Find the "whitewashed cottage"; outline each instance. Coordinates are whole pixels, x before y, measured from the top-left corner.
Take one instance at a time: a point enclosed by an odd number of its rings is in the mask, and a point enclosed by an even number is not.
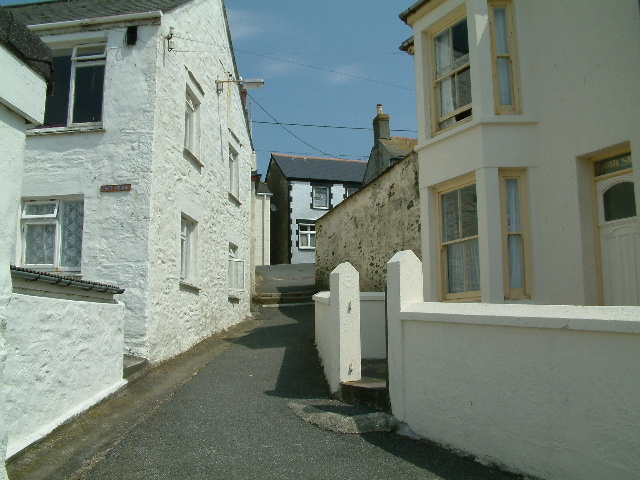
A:
[[[251,201],[250,174],[254,157],[240,81],[233,54],[226,12],[222,0],[72,0],[11,7],[11,11],[52,49],[55,72],[53,95],[47,99],[43,125],[28,130],[15,264],[19,266],[81,278],[93,278],[125,288],[125,352],[158,362],[180,353],[206,337],[249,316]]]

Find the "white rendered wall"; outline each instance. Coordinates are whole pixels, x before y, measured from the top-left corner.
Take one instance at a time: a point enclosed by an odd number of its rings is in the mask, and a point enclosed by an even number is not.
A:
[[[640,17],[638,1],[590,2],[587,7],[579,0],[564,1],[561,7],[551,0],[535,2],[514,1],[522,106],[521,115],[494,115],[490,44],[486,0],[449,0],[439,4],[422,17],[408,18],[414,29],[417,90],[421,199],[425,293],[427,300],[439,300],[437,264],[438,260],[436,188],[444,182],[472,172],[481,180],[478,184],[480,231],[482,301],[501,302],[502,255],[500,230],[492,227],[500,222],[497,191],[492,187],[499,168],[527,168],[528,176],[532,261],[529,267],[532,278],[531,299],[537,303],[566,304],[599,304],[592,182],[590,159],[618,148],[630,149],[634,159],[640,144],[640,95],[630,94],[628,86],[636,83],[640,73],[640,55],[637,50],[629,51],[628,45],[640,43]],[[469,28],[473,105],[473,119],[431,138],[428,28],[460,6],[466,7]],[[640,168],[635,168],[636,185],[640,185]]]
[[[421,436],[513,470],[549,480],[631,479],[640,477],[640,427],[636,420],[640,405],[640,361],[640,324],[637,307],[601,307],[533,305],[422,303],[414,287],[420,283],[420,261],[402,251],[388,265],[389,376],[390,395],[393,414]]]
[[[386,349],[386,327],[385,296],[384,292],[360,292],[360,323],[361,355],[363,359],[381,359],[386,358],[387,354]]]
[[[253,244],[255,259],[255,265],[270,265],[270,238],[271,194],[255,194],[253,217]]]
[[[7,363],[5,373],[5,398],[9,442],[7,452],[9,457],[49,433],[56,427],[85,410],[119,388],[125,383],[122,377],[123,366],[122,362],[124,307],[121,303],[103,303],[67,300],[19,294],[13,294],[8,309],[9,319],[6,332],[7,346]]]

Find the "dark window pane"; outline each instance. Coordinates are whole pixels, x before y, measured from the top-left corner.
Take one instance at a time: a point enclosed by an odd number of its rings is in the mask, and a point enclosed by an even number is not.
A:
[[[460,238],[459,225],[458,193],[457,190],[443,194],[441,198],[442,206],[442,241],[446,242],[458,239]]]
[[[78,65],[75,71],[75,85],[73,114],[72,123],[100,122],[102,118],[102,108],[104,77],[105,65],[82,66]]]
[[[464,20],[453,26],[452,29],[453,50],[454,62],[458,65],[468,62],[468,59],[463,58],[469,54],[469,48],[467,24],[467,20],[465,18]],[[460,59],[460,62],[456,61]]]
[[[67,126],[68,107],[70,87],[71,65],[71,56],[59,56],[53,58],[54,80],[53,95],[46,97],[44,125],[49,126]]]
[[[477,205],[476,186],[474,184],[460,189],[461,201],[461,218],[462,238],[478,235]]]
[[[623,182],[613,186],[606,191],[603,196],[604,210],[605,221],[610,221],[632,217],[636,216],[636,210],[634,188],[633,182]]]
[[[472,100],[471,93],[471,84],[470,67],[459,72],[457,76],[457,81],[458,97],[456,107],[456,109],[465,106],[471,104]]]

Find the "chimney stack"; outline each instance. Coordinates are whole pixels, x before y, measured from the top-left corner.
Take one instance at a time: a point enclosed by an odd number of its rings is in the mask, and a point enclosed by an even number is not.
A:
[[[375,141],[381,138],[389,139],[391,138],[390,131],[390,119],[389,115],[383,113],[383,105],[378,103],[377,108],[377,115],[373,121],[374,137],[374,141]]]

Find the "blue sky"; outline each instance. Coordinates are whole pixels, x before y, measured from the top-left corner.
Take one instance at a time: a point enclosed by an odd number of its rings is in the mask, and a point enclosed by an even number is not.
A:
[[[416,124],[414,66],[413,58],[398,50],[399,45],[412,34],[411,29],[398,18],[398,14],[412,4],[414,0],[325,0],[321,1],[261,0],[225,0],[239,72],[243,78],[264,78],[265,88],[250,91],[253,122],[274,122],[317,125],[348,127],[339,129],[329,128],[286,126],[297,138],[278,125],[254,123],[253,130],[254,145],[258,155],[259,173],[266,173],[270,152],[315,156],[332,156],[354,159],[367,159],[373,143],[372,120],[376,113],[376,104],[383,103],[385,113],[390,114],[392,135],[415,137]],[[31,3],[12,0],[0,0],[0,4]]]

